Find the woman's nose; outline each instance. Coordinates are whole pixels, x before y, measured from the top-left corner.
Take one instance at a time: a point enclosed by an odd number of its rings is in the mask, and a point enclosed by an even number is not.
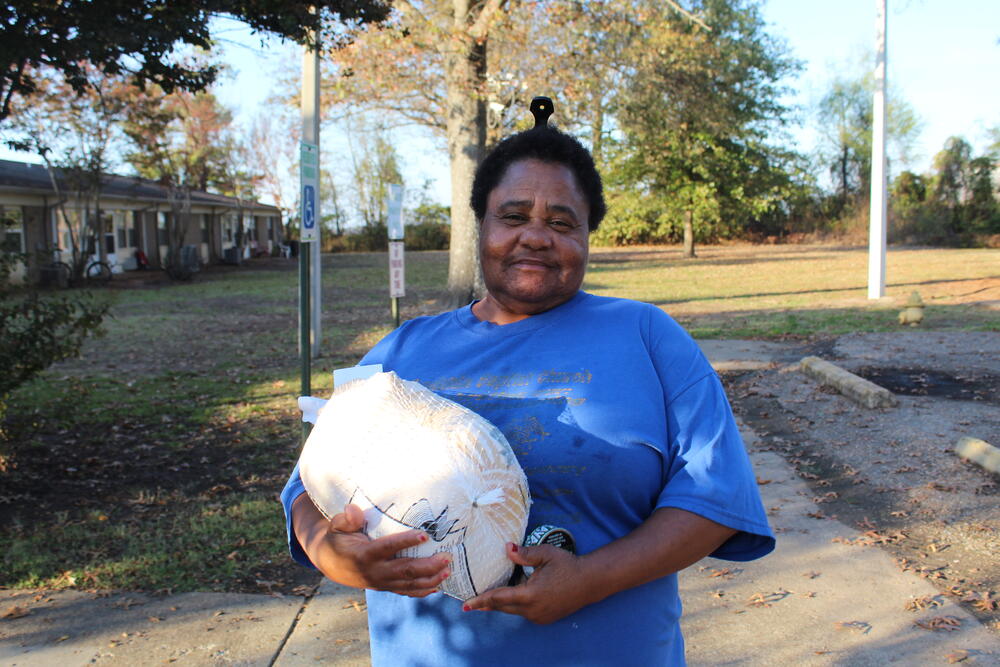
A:
[[[520,243],[535,250],[546,249],[552,245],[551,231],[544,220],[532,219],[529,223],[521,227]]]

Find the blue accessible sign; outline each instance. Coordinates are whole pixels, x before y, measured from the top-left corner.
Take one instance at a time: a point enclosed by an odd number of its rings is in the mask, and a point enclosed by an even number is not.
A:
[[[317,222],[318,216],[318,203],[317,199],[319,175],[318,146],[305,142],[300,142],[301,219],[301,242],[318,242],[320,238]]]

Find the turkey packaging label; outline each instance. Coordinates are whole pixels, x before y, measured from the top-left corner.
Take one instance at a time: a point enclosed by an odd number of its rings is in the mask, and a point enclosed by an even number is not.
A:
[[[426,557],[443,551],[452,555],[452,575],[440,586],[443,593],[462,600],[507,583],[514,569],[503,548],[508,541],[520,545],[525,533],[530,500],[526,478],[503,434],[493,424],[463,406],[443,398],[415,382],[403,380],[391,371],[345,384],[324,404],[307,396],[299,400],[304,413],[318,406],[314,427],[304,447],[298,466],[307,494],[328,519],[352,503],[364,510],[366,535],[375,538],[412,529],[424,530],[431,539],[422,545],[399,552],[399,557]]]

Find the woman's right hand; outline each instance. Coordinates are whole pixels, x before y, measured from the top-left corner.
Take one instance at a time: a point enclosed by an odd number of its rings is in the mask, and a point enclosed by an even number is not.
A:
[[[325,576],[338,583],[352,587],[386,591],[413,597],[423,597],[438,591],[439,586],[450,574],[450,556],[443,553],[424,558],[395,558],[398,551],[424,543],[430,538],[423,531],[413,530],[372,540],[361,532],[364,522],[363,511],[355,505],[347,505],[344,512],[336,515],[329,522],[317,509],[307,494],[303,493],[292,504],[292,521],[295,534],[309,559]]]

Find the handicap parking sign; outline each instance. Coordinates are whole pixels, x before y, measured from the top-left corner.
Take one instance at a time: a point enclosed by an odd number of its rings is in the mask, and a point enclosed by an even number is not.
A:
[[[311,185],[305,185],[303,189],[303,224],[306,229],[312,229],[315,225],[315,188]]]
[[[319,216],[317,196],[319,185],[319,162],[318,145],[301,142],[300,148],[301,215],[301,242],[318,242],[320,237],[319,228],[316,220]]]

